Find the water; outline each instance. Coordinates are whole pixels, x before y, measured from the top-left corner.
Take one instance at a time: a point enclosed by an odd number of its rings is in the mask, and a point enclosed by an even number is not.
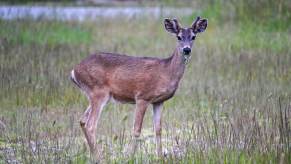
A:
[[[0,6],[0,18],[7,20],[19,19],[28,18],[38,20],[36,19],[60,20],[67,21],[74,20],[78,21],[91,20],[96,20],[99,18],[116,18],[120,17],[131,18],[144,16],[153,18],[168,17],[176,17],[190,15],[192,14],[194,10],[190,8],[182,8],[160,7],[62,7],[40,6]]]

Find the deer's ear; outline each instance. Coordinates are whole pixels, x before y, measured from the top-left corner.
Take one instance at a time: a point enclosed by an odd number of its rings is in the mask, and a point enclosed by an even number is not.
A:
[[[193,32],[196,33],[204,32],[207,27],[208,23],[207,19],[202,19],[199,17],[197,17],[196,21],[193,22],[192,25]]]
[[[176,19],[170,20],[172,19],[164,19],[164,21],[165,29],[169,32],[174,34],[178,34],[180,30],[181,27],[180,26],[177,20]]]

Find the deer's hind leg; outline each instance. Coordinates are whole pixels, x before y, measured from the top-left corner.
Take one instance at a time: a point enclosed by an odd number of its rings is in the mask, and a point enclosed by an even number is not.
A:
[[[82,129],[84,133],[89,146],[91,155],[93,155],[93,157],[96,157],[98,152],[98,150],[96,147],[96,133],[97,125],[101,112],[103,108],[107,103],[109,99],[109,92],[103,89],[96,89],[89,94],[89,98],[90,104],[80,121]]]
[[[82,129],[83,130],[88,119],[89,115],[91,111],[91,105],[89,105],[84,113],[80,119],[80,125]]]

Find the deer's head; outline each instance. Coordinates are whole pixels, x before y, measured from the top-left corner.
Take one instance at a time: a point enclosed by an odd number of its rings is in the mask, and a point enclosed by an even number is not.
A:
[[[203,32],[207,27],[207,19],[202,19],[199,17],[197,17],[195,21],[192,23],[191,27],[187,28],[182,28],[178,21],[175,19],[165,19],[164,21],[165,29],[169,32],[173,34],[177,37],[178,43],[178,48],[181,54],[185,56],[190,56],[192,45],[193,47],[193,43],[196,38],[197,34]]]

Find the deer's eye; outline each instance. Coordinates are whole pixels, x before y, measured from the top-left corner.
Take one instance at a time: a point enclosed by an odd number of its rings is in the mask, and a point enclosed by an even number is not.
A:
[[[183,39],[179,36],[177,36],[177,39],[180,41]]]
[[[192,36],[192,38],[190,39],[195,40],[196,36]]]

